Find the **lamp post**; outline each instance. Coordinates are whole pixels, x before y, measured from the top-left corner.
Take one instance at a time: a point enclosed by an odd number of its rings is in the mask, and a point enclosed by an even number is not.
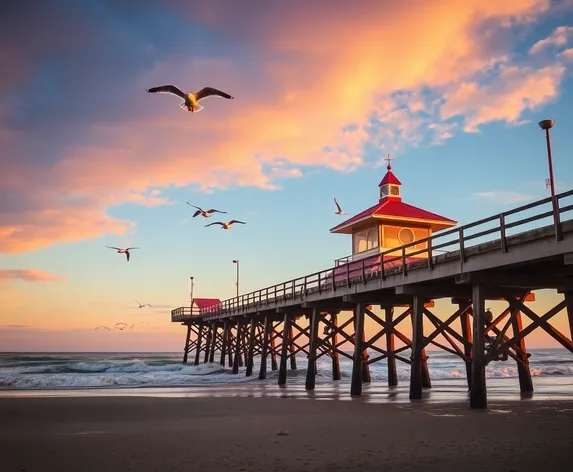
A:
[[[555,233],[557,241],[562,239],[560,223],[560,218],[557,201],[555,194],[555,189],[553,167],[550,136],[550,129],[554,126],[554,121],[550,119],[546,119],[539,122],[538,124],[541,129],[545,131],[547,147],[549,170],[549,178],[551,194],[553,214]]]
[[[190,278],[190,308],[192,312],[193,304],[193,294],[194,282],[194,278],[192,275]]]
[[[237,299],[239,296],[239,274],[240,270],[239,265],[239,260],[237,259],[232,261],[235,265],[236,263],[236,293]]]

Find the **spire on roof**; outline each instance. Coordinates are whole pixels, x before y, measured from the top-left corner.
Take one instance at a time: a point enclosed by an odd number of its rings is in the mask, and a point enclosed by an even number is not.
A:
[[[387,166],[387,170],[389,171],[391,170],[391,166],[390,162],[394,159],[390,157],[390,153],[388,153],[386,158],[383,159],[388,162]]]

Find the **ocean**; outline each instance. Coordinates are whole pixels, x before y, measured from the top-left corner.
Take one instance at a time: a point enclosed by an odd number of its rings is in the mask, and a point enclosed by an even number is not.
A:
[[[239,374],[232,374],[230,368],[221,366],[217,363],[194,365],[181,363],[182,353],[0,353],[0,397],[51,396],[137,395],[186,397],[193,396],[272,396],[330,400],[350,400],[351,360],[340,357],[342,380],[332,381],[330,358],[319,358],[315,392],[307,392],[304,388],[306,369],[306,358],[297,358],[298,370],[288,370],[287,384],[285,388],[277,385],[278,371],[272,371],[269,357],[267,380],[258,380],[258,358],[255,358],[253,377],[245,377],[245,367],[240,368]],[[531,349],[530,363],[535,393],[524,396],[520,395],[515,361],[492,362],[486,369],[489,400],[525,399],[546,400],[573,399],[573,354],[564,349]],[[467,399],[465,366],[459,358],[443,351],[427,351],[432,389],[424,389],[425,401],[449,402]],[[362,399],[371,402],[408,402],[409,365],[398,363],[399,387],[387,387],[387,364],[382,360],[370,366],[372,382],[364,385]]]

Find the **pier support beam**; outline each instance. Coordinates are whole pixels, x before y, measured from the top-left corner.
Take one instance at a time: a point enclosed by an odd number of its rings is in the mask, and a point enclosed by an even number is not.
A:
[[[331,353],[332,365],[332,374],[333,380],[341,380],[341,375],[339,358],[339,354],[337,350],[338,340],[338,334],[336,330],[338,327],[338,317],[337,313],[331,313],[330,320],[332,325],[333,333],[331,339],[332,349]]]
[[[423,321],[424,299],[418,295],[414,295],[412,307],[412,335],[411,372],[409,396],[410,399],[422,399],[422,358],[423,336]]]
[[[188,360],[189,347],[190,343],[191,328],[191,324],[188,324],[187,327],[186,339],[185,343],[183,361],[184,364],[187,364]]]
[[[250,327],[248,345],[248,352],[247,361],[246,376],[248,377],[252,375],[254,362],[254,348],[256,331],[256,323],[254,318],[251,318],[250,323]]]
[[[200,361],[200,357],[201,347],[203,335],[204,326],[199,323],[198,326],[198,335],[196,347],[196,352],[194,364],[195,366],[199,365]]]
[[[484,331],[485,317],[485,308],[484,285],[475,284],[472,289],[473,319],[473,334],[472,357],[472,372],[470,396],[470,408],[485,409],[487,406],[487,399],[485,369],[485,335]]]
[[[385,315],[385,321],[387,326],[386,331],[386,342],[388,378],[387,381],[389,387],[398,386],[395,351],[395,343],[393,322],[394,308],[392,307],[384,307]]]
[[[564,294],[564,298],[566,306],[570,332],[570,337],[573,342],[573,291],[565,291]]]
[[[242,322],[241,318],[237,318],[237,322],[235,342],[235,351],[234,355],[232,373],[237,375],[239,368],[239,364],[242,364],[241,359],[241,351],[242,329]]]
[[[461,333],[463,338],[471,343],[472,341],[472,335],[470,315],[470,309],[465,311],[461,312],[460,317],[461,329]],[[471,357],[471,353],[472,349],[470,345],[463,345],[464,355],[469,359],[465,362],[466,368],[466,376],[467,380],[468,390],[471,390],[472,364]],[[458,307],[460,311],[469,304],[469,300],[458,300]]]
[[[274,371],[278,370],[277,358],[276,353],[276,335],[275,331],[276,331],[273,323],[271,323],[271,336],[270,340],[271,360],[271,370]]]
[[[289,334],[291,331],[291,316],[286,312],[284,316],[283,331],[281,351],[279,372],[278,381],[278,385],[285,385],[287,377],[287,360],[289,351],[289,347],[290,343]]]
[[[351,383],[351,396],[359,396],[362,392],[362,369],[363,359],[362,354],[363,350],[362,346],[363,344],[364,328],[365,304],[361,302],[358,302],[354,311],[354,324],[355,328],[353,365]]]
[[[297,370],[297,365],[295,351],[296,353],[296,349],[294,341],[293,342],[294,336],[293,329],[292,322],[289,328],[289,338],[290,342],[289,346],[290,354],[290,369],[293,370]]]
[[[214,363],[215,355],[215,351],[217,346],[218,328],[217,324],[213,322],[212,327],[212,337],[210,349],[209,361],[210,363]]]
[[[534,391],[531,375],[529,361],[529,357],[526,350],[525,338],[521,338],[516,345],[517,349],[517,366],[520,389],[520,391],[525,393]],[[523,328],[522,323],[521,311],[517,307],[512,307],[510,311],[511,321],[513,331],[515,337],[519,336]]]
[[[306,374],[305,390],[314,390],[316,381],[316,354],[318,343],[318,330],[320,318],[320,311],[316,308],[313,309],[310,321],[310,332],[309,349],[308,364]]]
[[[267,315],[264,321],[264,327],[262,344],[261,349],[261,359],[259,375],[260,380],[266,379],[267,373],[267,360],[268,352],[270,337],[272,333],[273,326],[271,318]]]
[[[212,337],[212,326],[210,325],[207,327],[206,325],[206,343],[205,350],[204,363],[208,363],[209,359],[210,350]]]
[[[220,363],[224,368],[225,364],[225,360],[229,347],[230,339],[229,324],[228,320],[224,320],[222,338],[221,351]]]

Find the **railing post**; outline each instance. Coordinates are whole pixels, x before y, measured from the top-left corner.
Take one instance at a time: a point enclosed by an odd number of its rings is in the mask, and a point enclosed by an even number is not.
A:
[[[380,256],[380,276],[381,280],[385,280],[385,272],[384,263],[385,265],[384,258],[384,253],[382,252]]]
[[[307,288],[308,276],[305,276],[304,279],[304,295],[306,298],[307,294]]]
[[[459,229],[459,236],[460,256],[461,262],[464,263],[466,262],[465,250],[464,237],[464,228],[462,227],[460,228]]]
[[[554,221],[555,235],[557,241],[562,241],[563,237],[561,229],[560,217],[559,200],[557,196],[553,194],[552,198],[552,202]]]
[[[506,235],[505,220],[505,216],[502,212],[499,217],[500,223],[500,228],[501,248],[503,253],[507,253],[508,252]]]
[[[365,263],[365,259],[362,259],[361,264],[361,274],[363,283],[366,284],[366,280]]]
[[[321,291],[321,274],[319,271],[318,276],[318,292],[320,295]]]
[[[429,270],[433,270],[433,253],[432,242],[432,238],[429,238],[427,242],[428,258],[428,266]]]
[[[406,258],[406,250],[405,246],[402,246],[402,252],[401,256],[402,260],[402,271],[403,275],[407,275]]]

